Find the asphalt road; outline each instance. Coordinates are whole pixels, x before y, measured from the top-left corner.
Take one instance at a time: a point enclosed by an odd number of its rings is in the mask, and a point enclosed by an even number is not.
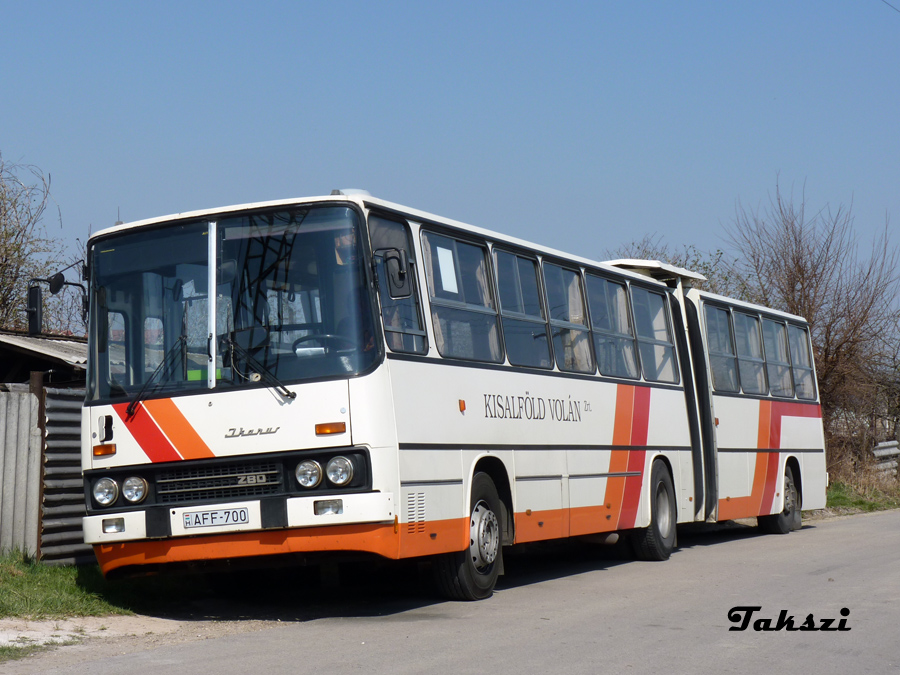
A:
[[[283,575],[270,577],[277,590],[253,589],[204,610],[207,620],[218,617],[237,631],[198,639],[171,639],[158,644],[119,644],[120,655],[101,648],[92,656],[91,642],[1,666],[0,672],[81,673],[182,673],[217,675],[253,673],[593,673],[804,673],[852,675],[863,673],[900,673],[900,511],[809,522],[802,530],[783,536],[758,534],[755,528],[679,532],[679,550],[665,563],[632,562],[614,548],[582,544],[557,544],[530,548],[506,558],[506,573],[492,599],[475,603],[439,602],[430,597],[412,567],[394,566],[369,577],[363,568],[344,570],[340,588],[311,590],[308,603]],[[823,619],[845,620],[845,631],[755,631],[756,619],[770,619],[773,627],[784,609],[798,627],[812,614],[818,627]],[[729,610],[738,606],[760,607],[744,631],[730,630]]]

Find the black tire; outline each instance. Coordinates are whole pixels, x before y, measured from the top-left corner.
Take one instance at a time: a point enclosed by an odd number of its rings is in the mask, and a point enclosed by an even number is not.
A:
[[[638,559],[650,561],[663,561],[669,558],[676,545],[676,527],[677,515],[673,482],[665,463],[656,460],[652,466],[650,492],[651,520],[649,527],[636,531],[632,539],[635,554]]]
[[[502,564],[502,531],[500,526],[501,504],[496,488],[488,475],[480,472],[475,474],[472,484],[470,507],[470,547],[464,551],[442,555],[436,559],[433,567],[436,583],[441,594],[449,599],[470,601],[485,599],[492,595]]]
[[[782,512],[775,514],[758,517],[758,524],[761,531],[772,534],[786,534],[801,527],[801,498],[794,479],[791,467],[786,465],[785,469],[783,486],[784,504]]]

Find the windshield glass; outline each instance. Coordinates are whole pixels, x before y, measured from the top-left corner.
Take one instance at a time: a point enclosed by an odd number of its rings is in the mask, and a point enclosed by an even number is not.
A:
[[[347,206],[307,207],[254,212],[222,217],[212,225],[207,221],[175,224],[149,230],[128,232],[99,241],[92,247],[91,334],[94,356],[89,375],[89,400],[132,398],[146,385],[144,398],[208,388],[209,353],[215,356],[215,387],[261,386],[354,375],[369,368],[378,356],[356,212]],[[216,236],[215,339],[210,339],[208,256],[210,231]]]

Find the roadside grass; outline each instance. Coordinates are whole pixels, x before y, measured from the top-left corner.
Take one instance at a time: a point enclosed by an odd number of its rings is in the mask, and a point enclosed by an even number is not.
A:
[[[878,481],[880,482],[858,483],[854,485],[843,482],[836,482],[829,486],[827,493],[827,508],[843,513],[871,512],[881,510],[900,508],[900,485],[895,481]]]
[[[45,565],[30,558],[19,552],[12,552],[0,556],[0,617],[26,617],[37,620],[59,618],[71,616],[99,616],[111,614],[127,614],[132,612],[127,606],[115,604],[104,597],[99,569],[93,566],[93,570],[73,567],[57,567]]]
[[[15,660],[25,658],[56,647],[78,644],[78,640],[69,640],[55,641],[41,644],[24,640],[12,645],[0,645],[0,662]]]
[[[170,577],[149,577],[111,581],[105,580],[96,564],[73,567],[49,566],[29,558],[19,551],[0,555],[0,618],[54,619],[79,616],[129,615],[136,613],[161,613],[182,611],[195,601],[213,594],[204,578],[193,575],[174,575]]]
[[[19,618],[33,621],[62,619],[75,617],[144,614],[161,614],[185,611],[193,601],[212,595],[209,586],[202,578],[181,576],[165,577],[152,577],[106,582],[96,564],[73,567],[49,566],[34,560],[18,551],[0,555],[0,619]],[[8,644],[0,644],[0,663],[25,657],[60,646],[78,643],[79,639],[62,639],[39,643],[23,638]]]
[[[47,646],[38,644],[31,644],[25,643],[5,646],[0,644],[0,663],[6,661],[24,658],[35,654],[48,648]]]

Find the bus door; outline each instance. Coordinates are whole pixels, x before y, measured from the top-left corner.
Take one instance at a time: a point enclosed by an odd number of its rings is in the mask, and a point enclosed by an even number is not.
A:
[[[704,497],[705,509],[704,516],[706,521],[715,521],[717,517],[718,495],[718,463],[715,430],[715,416],[711,394],[711,385],[706,363],[706,355],[698,309],[695,303],[686,300],[685,308],[688,330],[688,341],[690,346],[696,391],[697,412],[699,416],[700,430],[700,437],[702,444],[702,457],[698,466],[702,465],[705,485]],[[694,439],[692,426],[692,445]],[[694,454],[695,462],[699,458]]]
[[[703,351],[696,351],[696,347],[691,339],[691,322],[688,318],[688,339],[680,328],[684,325],[680,303],[675,296],[670,295],[670,302],[678,349],[682,356],[680,363],[690,431],[693,474],[694,520],[704,520],[708,515],[704,510],[704,505],[708,506],[710,497],[708,488],[705,489],[704,476],[709,477],[709,467],[705,466],[704,450],[708,444],[706,434],[701,431],[703,426],[701,411],[703,405],[694,387],[702,389],[707,383],[694,379],[697,371],[705,372]],[[689,318],[694,305],[687,301],[687,312]],[[706,410],[710,409],[707,402]]]

